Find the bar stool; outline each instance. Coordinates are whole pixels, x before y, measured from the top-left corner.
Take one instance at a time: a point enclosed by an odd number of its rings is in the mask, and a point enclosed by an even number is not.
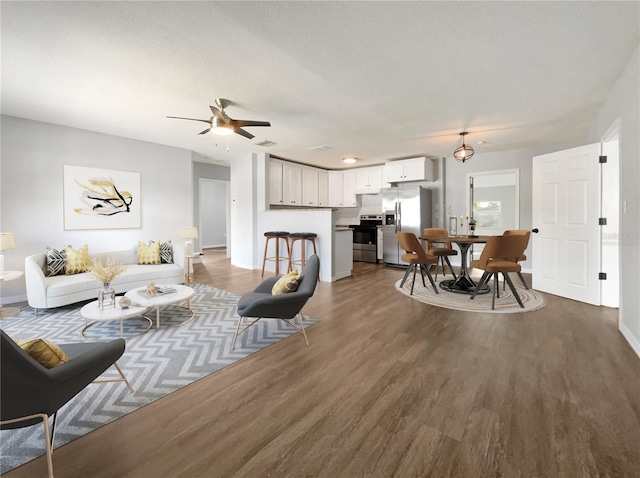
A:
[[[293,233],[288,236],[291,240],[290,244],[289,259],[288,272],[292,271],[294,265],[301,265],[302,268],[304,268],[306,261],[306,242],[310,241],[313,247],[314,254],[317,254],[316,243],[315,239],[318,235],[315,233],[304,232],[300,233]],[[301,241],[301,260],[292,260],[293,255],[294,245],[297,241]]]
[[[291,255],[288,237],[289,237],[289,233],[284,231],[272,231],[264,233],[265,238],[265,247],[263,261],[262,272],[261,276],[263,277],[265,268],[266,261],[275,261],[275,274],[280,275],[280,261],[289,261]],[[267,256],[269,243],[271,239],[275,239],[275,256]],[[287,255],[280,255],[280,243],[281,239],[285,241],[287,251]]]

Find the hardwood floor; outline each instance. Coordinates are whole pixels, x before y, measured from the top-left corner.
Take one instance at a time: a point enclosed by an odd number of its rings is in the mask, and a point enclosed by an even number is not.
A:
[[[56,477],[366,477],[481,476],[527,477],[640,476],[640,361],[617,329],[617,310],[592,306],[547,295],[548,306],[536,312],[508,315],[466,313],[427,306],[395,292],[393,285],[403,270],[357,262],[353,277],[332,284],[321,283],[303,311],[321,321],[307,330],[311,346],[307,347],[299,334],[288,338],[60,448],[53,455]],[[261,280],[260,273],[231,267],[222,250],[210,250],[195,268],[195,280],[239,294],[251,290]],[[7,478],[46,476],[46,462],[42,457],[6,474]]]

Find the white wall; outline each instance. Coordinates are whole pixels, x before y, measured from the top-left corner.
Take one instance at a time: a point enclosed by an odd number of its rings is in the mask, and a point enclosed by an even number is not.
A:
[[[6,270],[24,270],[24,258],[28,255],[45,251],[46,246],[61,248],[69,244],[77,248],[88,243],[90,252],[124,250],[135,246],[138,240],[165,240],[180,241],[177,237],[178,227],[191,224],[193,216],[193,206],[191,172],[191,152],[182,149],[2,115],[1,122],[1,156],[0,163],[1,181],[0,230],[14,233],[18,249],[5,253]],[[141,172],[142,228],[136,229],[65,231],[63,225],[63,168],[64,164],[137,172]],[[3,283],[1,294],[3,304],[25,299],[24,279]]]
[[[230,188],[231,206],[230,204],[231,215],[230,219],[231,223],[230,231],[231,265],[247,269],[254,269],[257,262],[257,207],[256,202],[259,195],[257,191],[258,185],[256,178],[256,154],[250,154],[235,158],[231,161]],[[264,193],[264,184],[260,188]]]
[[[612,124],[620,119],[620,202],[621,206],[620,229],[620,259],[621,263],[619,329],[640,357],[640,299],[638,273],[640,269],[640,189],[638,185],[640,181],[640,162],[638,158],[640,153],[640,45],[634,53],[606,100],[590,128],[587,143],[599,142]],[[625,200],[627,204],[627,213],[623,212],[622,205]]]

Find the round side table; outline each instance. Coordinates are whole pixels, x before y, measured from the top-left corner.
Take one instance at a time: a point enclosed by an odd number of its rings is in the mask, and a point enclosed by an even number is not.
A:
[[[3,307],[0,303],[0,319],[8,318],[17,314],[21,311],[21,307]],[[0,282],[8,281],[17,279],[23,276],[25,272],[19,271],[5,271],[3,275],[0,276]]]

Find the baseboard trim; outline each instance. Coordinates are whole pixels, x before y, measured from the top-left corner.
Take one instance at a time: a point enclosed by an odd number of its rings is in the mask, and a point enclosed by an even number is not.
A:
[[[638,356],[640,358],[640,342],[632,333],[625,324],[621,321],[619,321],[619,329],[622,334],[627,341]]]

